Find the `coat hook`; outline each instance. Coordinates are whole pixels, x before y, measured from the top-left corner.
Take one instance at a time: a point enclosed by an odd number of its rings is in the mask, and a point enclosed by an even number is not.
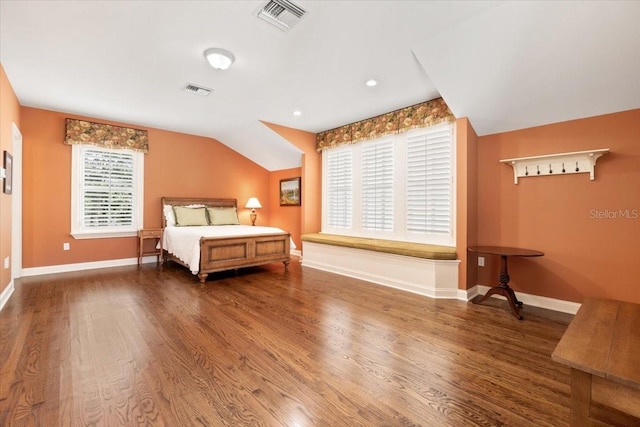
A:
[[[529,175],[528,168],[529,167],[525,166],[525,176],[528,176]]]
[[[565,166],[563,161],[562,166],[562,173],[565,173],[566,171]]]
[[[552,174],[553,172],[551,164],[549,164],[549,174]]]
[[[578,162],[576,162],[576,166],[575,171],[578,172],[580,171],[578,164]]]
[[[539,165],[537,165],[537,175],[540,175],[541,172],[540,171]]]

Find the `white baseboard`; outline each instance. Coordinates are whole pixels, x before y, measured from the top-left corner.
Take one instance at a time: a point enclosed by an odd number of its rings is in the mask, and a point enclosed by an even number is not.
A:
[[[87,270],[114,267],[137,265],[137,258],[126,258],[128,259],[123,259],[100,261],[82,263],[66,264],[40,267],[24,268],[20,277],[36,276],[40,275],[61,273],[68,272]],[[143,257],[142,264],[157,263],[157,256],[149,256]],[[291,255],[301,257],[301,251],[292,250]]]
[[[434,298],[458,298],[458,278],[459,260],[432,260],[398,255],[309,242],[305,242],[302,264],[304,266],[383,285]]]
[[[301,255],[302,255],[300,250],[290,250],[290,255],[299,257],[300,259]]]
[[[2,310],[14,292],[15,291],[14,282],[15,281],[11,280],[7,287],[4,290],[0,295],[0,311]]]
[[[580,303],[555,299],[547,297],[529,294],[521,292],[516,292],[516,297],[526,305],[537,307],[570,314],[576,314],[581,305]],[[484,294],[491,288],[484,285],[477,285],[467,290],[460,290],[460,299],[465,299],[469,301],[476,297],[477,295]],[[493,294],[492,297],[506,299],[502,296]]]
[[[477,285],[467,290],[457,289],[458,261],[438,261],[421,259],[334,246],[330,246],[331,256],[330,260],[314,257],[313,244],[306,242],[305,257],[302,261],[302,265],[411,292],[434,298],[446,298],[470,301],[478,295],[486,293],[491,287],[483,285]],[[28,268],[22,269],[22,277],[114,267],[137,265],[137,258],[123,259]],[[582,304],[547,297],[517,292],[518,299],[527,305],[575,315]],[[0,295],[0,311],[15,291],[13,279]],[[388,263],[396,271],[405,272],[398,278],[389,277]],[[143,264],[158,262],[156,256],[143,257]],[[356,260],[360,255],[369,256],[360,269]],[[301,256],[300,251],[292,251],[291,255]],[[406,273],[413,274],[409,280]],[[491,297],[504,298],[498,294]],[[359,252],[354,259],[354,253],[349,251]],[[348,253],[340,253],[342,248]],[[421,279],[417,283],[414,278]],[[340,259],[345,263],[341,266]],[[329,246],[316,244],[315,246]],[[416,275],[416,269],[420,269]]]
[[[23,268],[22,277],[69,272],[86,270],[104,268],[137,265],[137,258],[126,258],[128,259],[123,259],[100,261],[82,263],[66,264],[50,266],[26,268]],[[143,257],[142,262],[144,264],[157,262],[157,256],[149,256],[147,257]]]

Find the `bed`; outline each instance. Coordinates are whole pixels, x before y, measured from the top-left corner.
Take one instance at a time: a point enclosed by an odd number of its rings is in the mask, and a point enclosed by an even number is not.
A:
[[[163,229],[163,259],[176,262],[186,267],[204,283],[210,273],[277,262],[283,262],[286,271],[290,260],[291,237],[289,233],[278,228],[241,225],[237,221],[227,221],[229,212],[237,211],[237,199],[207,198],[189,198],[161,197],[161,210]],[[201,218],[203,208],[207,213],[207,218],[218,218],[212,226],[209,219],[205,224]]]

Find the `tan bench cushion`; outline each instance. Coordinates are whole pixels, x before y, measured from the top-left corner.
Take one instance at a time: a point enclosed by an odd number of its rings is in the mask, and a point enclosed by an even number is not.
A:
[[[444,246],[377,239],[365,238],[319,233],[306,234],[301,236],[302,241],[367,250],[428,259],[439,260],[453,260],[457,259],[456,248]]]

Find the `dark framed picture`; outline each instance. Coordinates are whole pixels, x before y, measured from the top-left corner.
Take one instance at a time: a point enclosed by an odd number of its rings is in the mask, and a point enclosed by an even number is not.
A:
[[[3,184],[3,192],[6,194],[12,194],[12,169],[13,171],[12,162],[12,155],[8,152],[4,150],[4,162],[3,166],[5,170],[5,176]]]
[[[294,178],[284,179],[280,180],[280,206],[301,206],[301,178],[299,177]]]

